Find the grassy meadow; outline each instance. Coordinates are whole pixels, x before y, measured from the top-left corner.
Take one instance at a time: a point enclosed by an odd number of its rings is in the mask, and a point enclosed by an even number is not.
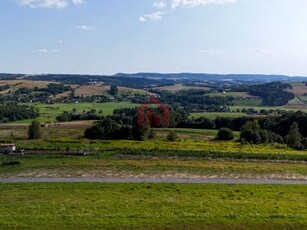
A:
[[[307,229],[307,186],[256,185],[212,185],[190,184],[118,184],[78,183],[70,184],[60,183],[50,184],[1,184],[0,189],[0,228],[7,229],[96,229],[205,229]]]
[[[102,111],[101,115],[112,115],[114,110],[116,109],[129,108],[134,108],[138,106],[138,104],[136,104],[129,102],[109,102],[107,103],[56,103],[52,104],[36,103],[27,103],[27,105],[32,105],[38,108],[39,108],[40,113],[41,115],[37,120],[42,123],[47,122],[52,122],[56,121],[57,116],[65,111],[69,112],[73,110],[74,108],[78,112],[88,111],[95,108],[98,114],[100,110]],[[29,123],[32,121],[30,120],[24,120],[15,122],[16,123]]]

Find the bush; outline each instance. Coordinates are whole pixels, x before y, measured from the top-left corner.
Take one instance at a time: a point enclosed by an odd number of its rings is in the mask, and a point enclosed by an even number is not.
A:
[[[155,131],[151,129],[149,132],[148,137],[150,139],[155,139],[156,137],[156,132]]]
[[[234,136],[232,131],[228,128],[221,128],[218,133],[217,135],[217,139],[220,140],[230,140],[234,139]]]
[[[19,161],[4,161],[2,164],[3,167],[8,166],[12,166],[19,165],[22,163]]]
[[[167,140],[171,142],[175,142],[178,138],[178,136],[176,132],[174,131],[170,131],[168,135],[167,136]]]

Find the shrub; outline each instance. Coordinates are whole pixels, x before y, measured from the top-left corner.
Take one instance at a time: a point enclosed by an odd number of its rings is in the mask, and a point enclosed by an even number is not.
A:
[[[230,140],[234,139],[234,136],[232,131],[228,128],[221,128],[218,133],[217,135],[217,139],[220,140]]]
[[[175,142],[178,138],[178,136],[176,132],[174,131],[170,131],[168,135],[167,136],[167,140],[171,142]]]
[[[148,137],[150,139],[155,139],[156,137],[156,132],[155,131],[151,129],[149,132]]]

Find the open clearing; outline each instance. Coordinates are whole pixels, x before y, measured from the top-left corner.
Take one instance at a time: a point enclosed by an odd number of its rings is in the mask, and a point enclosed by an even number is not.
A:
[[[28,228],[37,229],[42,227],[46,229],[146,229],[254,229],[307,229],[307,185],[213,185],[191,184],[153,184],[149,183],[139,184],[61,183],[52,184],[1,184],[0,189],[0,228],[5,229]]]

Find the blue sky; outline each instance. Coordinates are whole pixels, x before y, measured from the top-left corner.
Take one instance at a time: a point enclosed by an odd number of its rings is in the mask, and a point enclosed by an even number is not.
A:
[[[194,72],[215,73],[253,73],[299,75],[307,76],[307,0],[302,0],[0,0],[0,72],[48,73],[113,74],[119,72]]]

